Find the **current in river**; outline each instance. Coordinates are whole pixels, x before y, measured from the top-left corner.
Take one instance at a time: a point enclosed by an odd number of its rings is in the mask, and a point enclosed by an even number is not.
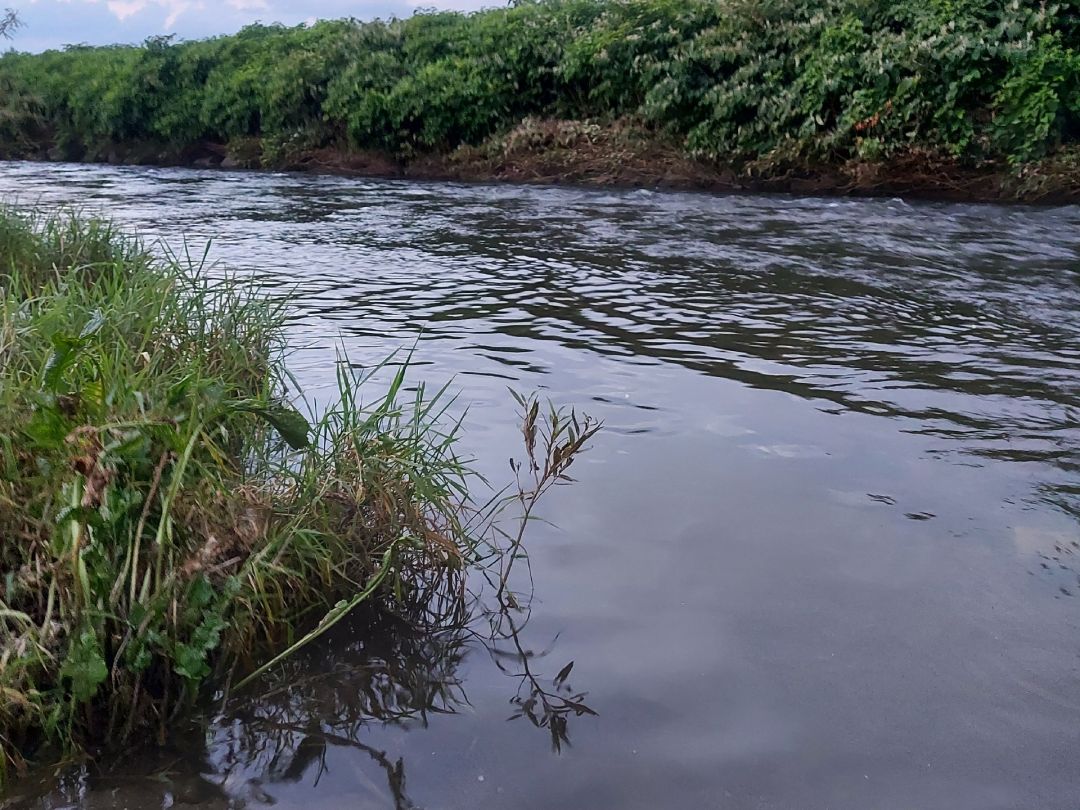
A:
[[[651,810],[658,808],[1076,809],[1080,800],[1080,209],[374,181],[280,174],[0,163],[0,197],[25,206],[67,206],[106,216],[173,251],[251,278],[289,301],[294,373],[310,399],[330,398],[339,361],[365,367],[412,350],[411,380],[453,389],[465,418],[462,448],[494,482],[505,481],[521,443],[510,388],[541,394],[603,420],[605,428],[575,468],[578,483],[556,490],[528,538],[535,591],[531,617],[512,651],[493,649],[468,633],[410,633],[387,617],[360,614],[295,660],[284,683],[252,705],[179,733],[166,750],[69,771],[50,784],[22,786],[11,807],[516,808]],[[573,660],[567,683],[597,714],[568,715],[564,745],[515,714],[520,654],[545,685]]]

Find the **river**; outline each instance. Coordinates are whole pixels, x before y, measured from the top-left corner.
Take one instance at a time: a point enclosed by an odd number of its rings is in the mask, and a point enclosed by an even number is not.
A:
[[[10,800],[12,807],[543,808],[937,808],[1074,810],[1080,803],[1080,361],[1080,209],[393,182],[277,174],[0,163],[0,197],[27,205],[82,207],[201,258],[254,276],[273,294],[290,294],[295,373],[309,397],[330,397],[337,357],[365,366],[415,344],[413,380],[450,384],[466,414],[463,448],[495,482],[508,479],[507,457],[520,454],[511,388],[533,390],[602,419],[607,426],[575,468],[578,484],[556,490],[528,538],[535,586],[532,616],[518,641],[544,684],[573,660],[568,682],[598,715],[569,716],[562,752],[526,719],[508,721],[518,689],[513,651],[492,652],[470,634],[410,634],[364,614],[294,661],[287,678],[261,702],[184,731],[164,750],[67,772]]]

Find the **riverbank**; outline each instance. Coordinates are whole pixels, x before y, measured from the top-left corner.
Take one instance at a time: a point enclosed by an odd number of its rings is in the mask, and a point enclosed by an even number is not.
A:
[[[152,255],[144,246],[100,221],[28,216],[0,209],[0,571],[0,786],[34,758],[47,761],[89,743],[120,745],[137,733],[165,739],[169,723],[212,681],[220,685],[288,652],[337,620],[359,601],[393,604],[454,612],[464,568],[476,558],[477,544],[459,520],[467,495],[467,469],[454,453],[455,431],[442,429],[434,415],[441,407],[420,392],[399,403],[404,370],[371,406],[360,408],[357,379],[345,368],[338,373],[339,397],[313,422],[293,408],[282,307],[248,286]]]
[[[831,165],[796,161],[761,161],[740,165],[725,165],[693,157],[673,141],[645,130],[620,124],[605,126],[574,121],[528,121],[478,147],[463,146],[445,155],[427,156],[403,165],[391,163],[388,156],[328,149],[304,155],[280,168],[361,176],[383,176],[473,182],[494,182],[719,192],[779,192],[803,195],[882,196],[952,201],[1058,204],[1080,202],[1080,151],[1064,152],[1016,170],[1006,164],[989,162],[975,166],[963,164],[954,157],[921,150],[896,155],[886,161],[852,160]]]
[[[494,137],[477,146],[463,146],[444,154],[428,154],[404,161],[385,151],[353,149],[329,146],[264,156],[259,138],[247,138],[235,144],[200,143],[179,151],[161,143],[109,144],[75,155],[55,149],[18,156],[30,160],[69,160],[74,157],[86,163],[302,172],[353,177],[552,185],[720,192],[774,192],[807,195],[872,197],[881,196],[961,202],[1064,204],[1080,202],[1080,149],[1065,149],[1018,169],[1005,162],[986,161],[977,165],[967,164],[950,155],[914,149],[884,161],[853,160],[829,165],[792,161],[759,161],[738,166],[726,166],[693,157],[671,139],[625,123],[604,126],[590,122],[528,119],[505,135]]]

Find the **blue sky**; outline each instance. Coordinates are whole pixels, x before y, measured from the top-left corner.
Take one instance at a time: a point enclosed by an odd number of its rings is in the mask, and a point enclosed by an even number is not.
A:
[[[501,4],[498,0],[312,0],[305,2],[290,0],[0,0],[0,8],[11,7],[17,10],[24,23],[11,45],[19,50],[36,51],[77,43],[100,44],[139,42],[152,35],[176,34],[183,38],[197,38],[232,32],[251,22],[297,24],[317,18],[356,17],[362,19],[409,16],[418,8],[440,8],[466,10]]]

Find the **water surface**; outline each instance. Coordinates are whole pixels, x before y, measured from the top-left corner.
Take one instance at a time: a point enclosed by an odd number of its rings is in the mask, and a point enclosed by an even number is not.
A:
[[[508,387],[538,390],[605,420],[607,428],[578,469],[579,484],[559,491],[530,537],[537,601],[520,643],[547,684],[572,659],[571,683],[600,715],[569,718],[569,747],[556,754],[545,731],[508,718],[519,683],[499,668],[515,651],[493,654],[469,633],[410,633],[385,617],[360,615],[293,663],[263,702],[185,733],[165,752],[66,774],[58,787],[19,806],[365,808],[1075,808],[1080,805],[1080,437],[1080,209],[1008,207],[378,182],[300,176],[0,163],[0,195],[27,204],[76,204],[199,255],[211,237],[210,257],[293,297],[294,368],[310,396],[329,397],[338,355],[364,366],[417,342],[414,378],[453,384],[467,408],[465,448],[495,480],[505,480],[506,459],[520,450]]]

